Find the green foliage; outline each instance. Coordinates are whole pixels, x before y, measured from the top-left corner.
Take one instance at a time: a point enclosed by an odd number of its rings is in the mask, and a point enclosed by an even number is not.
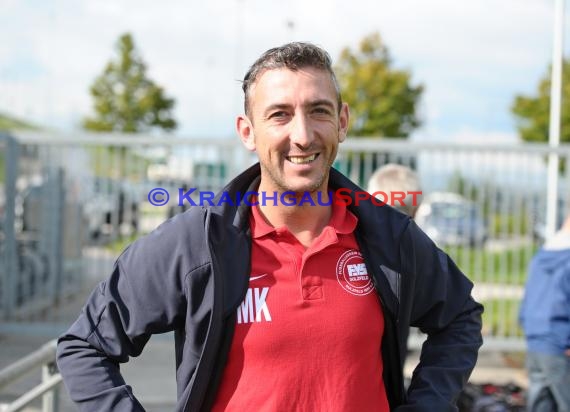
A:
[[[21,130],[37,130],[37,127],[28,122],[0,113],[0,131]]]
[[[91,170],[94,176],[111,179],[126,178],[135,181],[139,180],[141,175],[141,171],[147,170],[151,163],[151,160],[131,148],[123,146],[118,146],[98,145],[88,147],[87,152],[90,158]]]
[[[547,75],[542,78],[539,83],[536,96],[531,96],[517,95],[512,105],[511,110],[517,120],[517,128],[523,140],[534,142],[544,142],[548,140],[549,128],[550,92],[551,82],[549,70]],[[570,108],[568,104],[570,97],[570,61],[565,60],[563,66],[563,79],[561,121],[561,133],[560,138],[561,142],[570,142]]]
[[[413,130],[422,124],[417,115],[417,104],[424,90],[423,85],[411,86],[411,73],[404,70],[397,70],[392,68],[392,62],[387,48],[378,33],[374,33],[362,39],[358,51],[353,51],[346,47],[342,52],[338,64],[335,69],[343,94],[343,100],[349,104],[352,119],[351,129],[353,134],[357,136],[378,136],[394,138],[408,137]]]
[[[97,77],[91,87],[90,92],[93,97],[95,116],[87,118],[82,122],[85,129],[100,132],[123,132],[128,133],[147,132],[154,128],[158,128],[168,131],[174,130],[178,126],[171,113],[175,103],[174,99],[166,97],[163,88],[157,85],[147,77],[147,67],[136,49],[132,36],[124,33],[120,38],[117,44],[118,59],[110,61],[101,75]]]

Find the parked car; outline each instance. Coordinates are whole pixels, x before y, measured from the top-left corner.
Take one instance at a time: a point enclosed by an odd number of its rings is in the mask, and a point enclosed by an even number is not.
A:
[[[437,192],[425,197],[418,209],[415,219],[418,224],[434,242],[440,246],[484,246],[488,235],[488,231],[479,206],[456,193],[442,192]]]

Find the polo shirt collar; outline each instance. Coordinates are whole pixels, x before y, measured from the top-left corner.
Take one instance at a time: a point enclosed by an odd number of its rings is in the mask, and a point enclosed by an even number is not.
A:
[[[329,222],[325,228],[330,227],[338,234],[344,234],[344,235],[353,233],[357,225],[358,219],[353,213],[348,210],[344,202],[340,202],[336,203],[333,198],[332,203],[332,213]],[[252,216],[251,223],[251,233],[253,238],[257,239],[279,230],[284,230],[281,228],[276,228],[269,223],[261,213],[258,206],[253,206],[251,209]]]

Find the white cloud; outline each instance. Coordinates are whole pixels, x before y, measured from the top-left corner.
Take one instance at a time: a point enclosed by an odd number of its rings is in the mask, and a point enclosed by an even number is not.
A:
[[[3,12],[0,20],[0,111],[6,111],[54,126],[69,128],[90,111],[89,85],[114,53],[113,47],[120,33],[130,31],[149,67],[150,75],[177,100],[176,116],[181,124],[180,134],[232,135],[234,114],[241,108],[241,94],[237,78],[241,78],[251,62],[267,48],[293,40],[312,41],[323,46],[336,58],[344,46],[356,47],[363,36],[374,31],[380,32],[391,51],[395,66],[412,70],[414,81],[423,83],[426,87],[423,109],[426,117],[424,132],[449,137],[464,129],[489,131],[489,127],[497,127],[501,133],[513,133],[507,101],[514,93],[531,93],[550,62],[553,12],[551,3],[531,0],[482,0],[475,2],[404,0],[397,2],[385,0],[324,0],[279,2],[275,0],[241,0],[195,3],[179,0],[158,3],[150,0],[89,0],[81,2],[63,0],[29,1],[3,0]],[[16,61],[37,65],[37,76],[13,75]]]

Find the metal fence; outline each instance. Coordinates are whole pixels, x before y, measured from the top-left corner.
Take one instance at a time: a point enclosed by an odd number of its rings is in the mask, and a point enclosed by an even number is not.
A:
[[[17,381],[31,371],[41,369],[41,382],[30,390],[16,399],[8,403],[0,402],[0,412],[14,412],[21,411],[38,399],[41,399],[41,412],[59,412],[59,395],[58,388],[62,381],[62,377],[57,371],[55,360],[56,348],[56,341],[52,340],[37,350],[18,360],[0,371],[0,389],[10,385]]]
[[[138,236],[150,231],[167,218],[185,209],[178,205],[178,189],[218,190],[232,177],[255,161],[255,156],[244,149],[238,139],[186,139],[154,136],[96,135],[79,134],[66,136],[36,133],[19,133],[0,137],[0,313],[2,318],[13,320],[33,318],[45,308],[56,306],[67,296],[83,289],[91,279],[108,273],[110,264],[123,247]],[[486,306],[484,322],[485,348],[523,349],[524,344],[517,322],[517,311],[522,296],[527,264],[544,238],[546,202],[546,157],[553,152],[560,156],[559,211],[564,211],[568,183],[566,166],[570,151],[568,145],[555,150],[545,145],[516,144],[483,146],[350,138],[342,144],[334,166],[363,187],[375,169],[387,163],[402,163],[415,169],[421,178],[424,201],[417,222],[458,264],[475,283],[474,295]],[[149,204],[148,192],[157,187],[165,189],[171,196],[167,204],[160,207]],[[422,338],[413,335],[412,346],[418,345]],[[155,199],[165,199],[164,193]]]

